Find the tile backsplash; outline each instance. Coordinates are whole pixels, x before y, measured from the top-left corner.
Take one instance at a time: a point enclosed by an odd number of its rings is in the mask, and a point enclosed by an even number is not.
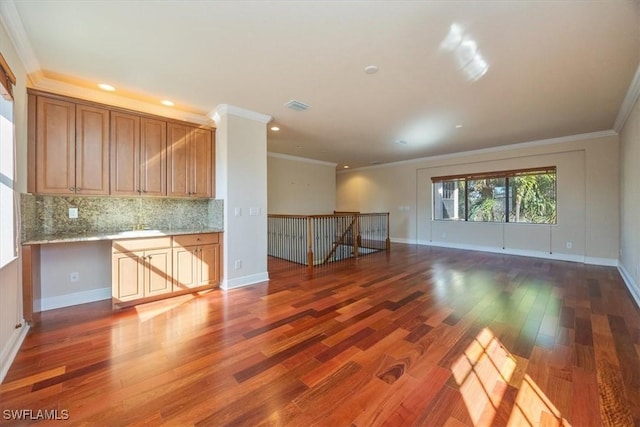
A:
[[[116,232],[137,229],[160,229],[167,230],[223,228],[223,201],[211,199],[156,198],[134,197],[64,196],[49,196],[26,194],[21,194],[21,209],[22,241],[30,240],[32,236],[49,235]],[[69,211],[72,207],[78,209],[78,219],[69,219]]]

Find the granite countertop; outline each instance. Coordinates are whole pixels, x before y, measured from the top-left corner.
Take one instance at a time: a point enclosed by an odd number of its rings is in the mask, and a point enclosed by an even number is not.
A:
[[[149,230],[134,230],[126,231],[104,232],[68,233],[46,234],[34,235],[30,236],[22,242],[22,245],[81,242],[111,240],[127,239],[151,237],[172,236],[177,235],[206,233],[223,232],[222,228],[211,228],[185,229],[179,229],[161,230],[157,229]]]

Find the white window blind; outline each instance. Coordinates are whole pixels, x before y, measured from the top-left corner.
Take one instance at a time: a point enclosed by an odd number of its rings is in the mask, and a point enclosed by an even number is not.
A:
[[[16,212],[14,187],[15,175],[15,147],[14,134],[12,86],[15,79],[8,69],[0,54],[0,60],[2,78],[0,83],[0,269],[16,258]]]

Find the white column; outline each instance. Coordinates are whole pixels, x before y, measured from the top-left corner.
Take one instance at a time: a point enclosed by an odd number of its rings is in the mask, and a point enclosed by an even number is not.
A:
[[[216,139],[216,198],[224,200],[224,232],[222,289],[229,289],[248,285],[268,280],[267,261],[267,134],[266,125],[272,118],[266,115],[224,104],[219,106],[210,114],[217,124]]]

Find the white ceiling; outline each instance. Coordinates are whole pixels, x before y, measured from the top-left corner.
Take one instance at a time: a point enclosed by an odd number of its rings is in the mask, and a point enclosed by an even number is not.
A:
[[[105,1],[15,0],[14,25],[22,26],[41,72],[49,78],[97,83],[107,82],[130,95],[148,99],[172,99],[178,107],[205,115],[220,104],[229,104],[272,116],[282,131],[268,133],[268,151],[356,166],[382,163],[612,129],[625,96],[640,62],[640,3],[636,0],[580,1]],[[465,42],[460,49],[458,39],[450,49],[442,44],[454,25]],[[307,111],[296,113],[283,105],[292,98],[313,106]],[[475,81],[467,71],[483,59],[489,70]],[[366,65],[377,65],[378,74],[365,74]],[[393,143],[401,138],[406,144]]]

